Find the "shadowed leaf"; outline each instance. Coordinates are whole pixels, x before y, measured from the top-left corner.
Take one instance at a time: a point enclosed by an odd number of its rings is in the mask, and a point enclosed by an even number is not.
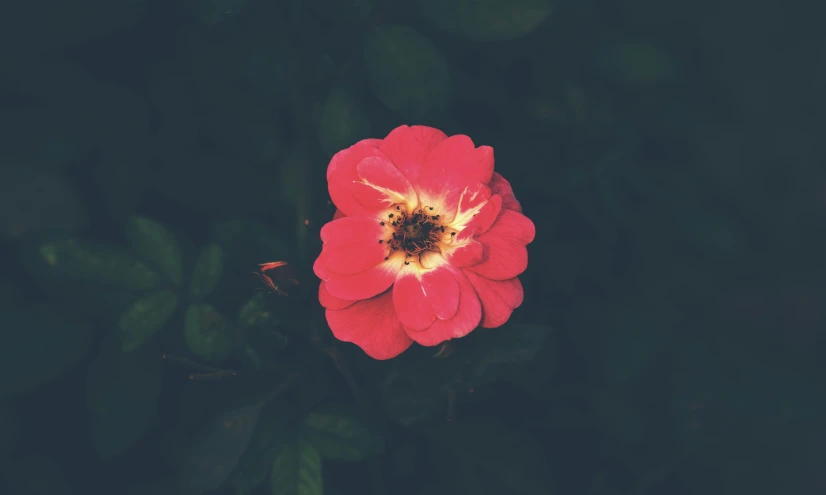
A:
[[[135,350],[152,337],[165,326],[174,313],[178,303],[178,296],[170,290],[162,290],[137,299],[121,316],[116,327],[120,335],[122,350],[127,351]]]

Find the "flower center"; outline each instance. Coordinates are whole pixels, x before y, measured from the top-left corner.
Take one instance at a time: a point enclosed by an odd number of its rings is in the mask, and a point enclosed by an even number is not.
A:
[[[425,206],[414,210],[410,213],[397,204],[392,211],[386,215],[386,219],[381,221],[381,225],[391,227],[388,237],[378,241],[387,245],[389,252],[385,259],[397,252],[404,253],[406,258],[414,258],[418,261],[420,254],[425,251],[440,251],[438,245],[445,237],[445,227],[440,221],[440,215],[434,212],[432,207]],[[455,236],[456,232],[450,232],[450,237]],[[406,259],[405,264],[410,264]]]

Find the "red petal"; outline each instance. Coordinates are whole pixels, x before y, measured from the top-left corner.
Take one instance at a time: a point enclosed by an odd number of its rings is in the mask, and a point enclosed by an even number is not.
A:
[[[412,330],[420,331],[429,327],[437,318],[442,320],[451,318],[456,314],[460,300],[459,287],[452,269],[445,265],[419,274],[416,269],[404,270],[394,283],[393,294],[393,301],[400,319],[404,326]]]
[[[468,185],[478,183],[488,184],[492,177],[494,161],[492,148],[488,146],[475,148],[473,141],[466,135],[454,135],[444,140],[434,147],[422,166],[420,180],[423,188],[435,191],[441,189],[445,184],[458,185]]]
[[[336,211],[334,215],[332,220],[336,220],[345,217],[345,215],[338,209],[336,209]]]
[[[373,239],[377,244],[384,234],[384,228],[380,225],[380,221],[370,217],[344,217],[327,223],[321,228],[320,235],[322,242],[332,244],[344,244],[356,242],[366,242]]]
[[[458,242],[459,241],[479,235],[489,230],[499,215],[502,208],[502,198],[497,195],[493,195],[481,209],[475,214],[471,218],[457,237]]]
[[[345,216],[364,215],[370,215],[387,206],[387,195],[361,183],[361,179],[357,172],[358,164],[366,158],[371,157],[387,158],[377,147],[381,141],[373,139],[367,139],[359,142],[349,148],[336,153],[332,158],[327,171],[328,188],[332,201]]]
[[[533,240],[535,235],[535,228],[533,223],[526,217],[520,213],[510,210],[503,210],[489,231],[481,235],[476,239],[484,246],[484,260],[480,263],[467,268],[491,280],[504,280],[516,277],[527,268],[527,251],[525,246]]]
[[[413,341],[406,334],[396,314],[392,300],[391,292],[387,291],[379,296],[359,302],[341,310],[326,310],[326,318],[334,336],[341,341],[354,343],[373,359],[386,360],[397,356],[409,348]]]
[[[331,310],[338,310],[343,309],[352,305],[359,301],[351,301],[338,298],[329,293],[326,289],[326,282],[321,281],[319,288],[319,303],[325,308]]]
[[[405,328],[409,336],[418,343],[425,346],[434,346],[451,339],[463,337],[471,332],[478,326],[481,319],[481,306],[478,296],[467,278],[459,271],[450,268],[449,272],[457,283],[459,290],[459,298],[456,314],[451,318],[446,320],[436,319],[430,327],[422,331],[418,331],[409,328]]]
[[[393,303],[400,321],[407,327],[416,330],[423,330],[430,326],[436,318],[434,311],[424,292],[420,281],[414,273],[405,271],[406,273],[398,277],[394,284],[393,291]]]
[[[327,281],[326,288],[333,296],[348,300],[358,300],[371,298],[387,290],[394,282],[400,269],[403,265],[404,256],[394,256],[378,265],[356,274],[350,275],[341,275],[333,273],[323,280]]]
[[[522,211],[521,205],[516,199],[512,189],[511,185],[503,176],[498,173],[494,172],[489,185],[493,193],[502,196],[503,200],[503,208],[514,210],[520,212]]]
[[[387,158],[373,157],[368,157],[361,161],[357,166],[357,174],[364,180],[368,186],[385,194],[393,203],[405,201],[410,204],[410,207],[415,207],[418,202],[416,193],[412,186],[402,172]]]
[[[423,126],[400,126],[389,133],[378,148],[385,153],[414,186],[418,184],[419,174],[420,169],[430,151],[438,144],[447,138],[443,132],[434,128]]]
[[[331,273],[326,269],[327,261],[327,253],[322,245],[322,250],[313,265],[313,271],[320,279],[325,280],[331,277]]]
[[[333,245],[327,247],[326,270],[332,274],[353,275],[369,269],[383,262],[387,254],[387,248],[376,240],[372,242],[362,242],[349,244]]]
[[[507,321],[514,310],[522,304],[524,295],[522,286],[518,278],[499,281],[487,279],[466,269],[465,274],[475,290],[481,302],[483,310],[482,327],[491,328],[499,327]]]
[[[484,249],[481,243],[474,240],[469,240],[454,248],[445,252],[445,256],[452,266],[457,267],[464,267],[479,264],[484,258]]]

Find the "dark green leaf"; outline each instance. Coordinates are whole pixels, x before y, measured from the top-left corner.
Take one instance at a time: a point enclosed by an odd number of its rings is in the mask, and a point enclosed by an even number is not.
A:
[[[136,349],[162,329],[174,313],[178,303],[178,296],[170,290],[162,290],[137,299],[121,316],[117,326],[120,335],[122,350],[131,351]]]
[[[121,246],[101,244],[75,239],[63,239],[40,243],[35,248],[37,252],[30,257],[23,253],[30,263],[30,269],[37,275],[48,277],[57,277],[91,282],[109,287],[138,291],[150,289],[158,285],[159,281],[158,274]]]
[[[477,41],[499,41],[518,37],[533,31],[549,14],[551,10],[548,0],[417,0],[416,3],[421,16],[433,27],[464,38]]]
[[[10,377],[0,381],[0,399],[26,393],[60,376],[77,364],[86,354],[92,342],[94,328],[65,309],[58,307],[43,305],[31,305],[0,312],[0,376]]]
[[[211,306],[206,304],[191,305],[186,311],[184,325],[184,334],[186,343],[189,349],[200,358],[207,361],[219,361],[224,359],[231,353],[233,345],[233,337],[231,323]]]
[[[298,439],[283,446],[272,466],[271,483],[272,495],[323,495],[324,487],[322,472],[322,461],[320,453],[306,440]]]
[[[267,303],[269,296],[265,293],[258,293],[241,308],[239,315],[239,323],[244,326],[251,327],[266,325],[274,326],[277,322]]]
[[[181,284],[183,275],[183,263],[181,249],[174,235],[169,229],[152,219],[137,216],[131,218],[127,224],[126,233],[128,239],[135,252],[158,268],[164,276],[176,286]]]
[[[8,495],[40,495],[44,494],[55,495],[70,495],[74,493],[68,480],[60,466],[50,459],[41,455],[28,455],[28,456],[16,459],[8,465],[4,473],[4,480]]]
[[[277,401],[264,408],[254,432],[251,441],[232,474],[230,481],[238,495],[246,495],[262,484],[272,469],[272,465],[285,441],[289,438],[291,423],[282,409],[284,404]]]
[[[368,424],[351,408],[343,404],[336,404],[323,406],[310,413],[305,419],[302,426],[302,435],[326,458],[338,461],[359,461],[379,454],[384,451],[384,439],[372,430]]]
[[[182,488],[193,494],[200,494],[216,490],[221,487],[238,464],[249,444],[257,425],[263,404],[258,403],[251,405],[243,405],[222,414],[207,423],[195,437],[191,445],[179,478]]]
[[[331,90],[323,106],[319,121],[319,128],[318,133],[320,144],[329,157],[363,139],[370,137],[372,130],[371,124],[362,101],[352,88],[345,86],[337,86]]]
[[[4,460],[12,454],[16,448],[20,433],[20,417],[15,410],[8,405],[0,404],[0,461]]]
[[[428,435],[431,447],[429,458],[431,465],[437,466],[436,471],[442,481],[442,491],[436,493],[470,493],[482,495],[519,494],[554,494],[554,487],[549,476],[549,463],[540,444],[530,435],[505,425],[493,419],[475,418],[471,420],[461,420],[454,423],[444,423],[429,430]]]
[[[389,108],[397,112],[405,119],[421,121],[442,114],[449,108],[453,92],[451,75],[445,58],[440,49],[429,39],[410,28],[401,26],[380,26],[369,32],[365,40],[364,58],[368,81],[371,89],[378,99]]]
[[[216,244],[207,244],[202,250],[195,263],[190,290],[193,297],[199,299],[208,296],[213,290],[217,284],[223,272],[223,252],[220,246]]]
[[[93,432],[98,455],[104,460],[109,460],[125,452],[135,445],[150,429],[155,416],[161,392],[163,371],[162,353],[146,345],[135,352],[122,352],[117,341],[113,338],[104,342],[97,357],[90,367],[87,374],[87,404],[93,416]]]

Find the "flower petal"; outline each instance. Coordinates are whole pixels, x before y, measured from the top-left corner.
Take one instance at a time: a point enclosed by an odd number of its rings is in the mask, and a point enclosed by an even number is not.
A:
[[[326,310],[326,318],[334,336],[341,341],[353,343],[361,348],[366,354],[375,359],[384,360],[396,357],[412,345],[412,340],[406,334],[396,314],[390,290],[376,297],[358,302],[341,310]]]
[[[320,232],[320,239],[326,244],[350,244],[356,242],[377,241],[383,237],[385,229],[380,225],[380,221],[372,217],[350,217],[348,216],[329,222],[323,226]]]
[[[389,159],[380,157],[366,157],[357,166],[357,172],[364,184],[384,194],[394,203],[403,202],[407,203],[410,208],[414,208],[419,202],[415,191],[405,176]]]
[[[489,230],[499,215],[502,208],[502,198],[498,195],[493,195],[490,198],[479,211],[473,214],[464,226],[462,231],[457,237],[457,241],[459,241],[479,235]]]
[[[326,279],[326,290],[336,297],[348,300],[358,300],[371,298],[385,291],[393,284],[404,261],[404,256],[394,256],[378,265],[361,272],[350,275],[341,275],[333,273]]]
[[[504,280],[516,277],[526,269],[528,257],[525,246],[533,240],[535,235],[535,226],[529,219],[520,213],[510,210],[503,210],[491,229],[476,238],[484,247],[484,260],[478,264],[467,267],[471,270],[480,275],[493,280]]]
[[[353,301],[341,299],[334,296],[327,291],[325,282],[321,281],[319,288],[319,301],[324,308],[331,310],[341,310],[354,304],[359,301]]]
[[[367,139],[359,142],[349,148],[336,153],[332,158],[327,170],[328,189],[331,199],[338,209],[346,216],[363,215],[372,215],[377,211],[389,205],[391,201],[386,194],[363,184],[357,172],[358,164],[366,158],[371,157],[387,158],[377,147],[382,141],[374,139]]]
[[[332,220],[336,220],[345,217],[345,215],[338,209],[336,209],[336,212],[335,212]]]
[[[434,147],[428,155],[420,171],[420,182],[422,189],[429,191],[436,191],[450,189],[462,190],[466,186],[479,183],[486,184],[490,182],[494,167],[493,149],[487,145],[476,148],[473,142],[467,135],[454,135],[442,141]]]
[[[387,254],[387,248],[375,240],[374,241],[332,245],[326,248],[327,253],[325,269],[328,273],[333,274],[351,275],[359,273],[369,269],[383,262]]]
[[[484,248],[481,243],[474,240],[467,240],[464,242],[458,242],[445,248],[443,255],[451,265],[458,268],[475,265],[483,261],[484,257]]]
[[[327,263],[327,253],[322,245],[322,251],[316,259],[313,265],[313,271],[320,279],[325,280],[331,277],[332,275],[326,267]]]
[[[511,185],[503,176],[496,172],[494,172],[489,185],[493,193],[502,196],[503,200],[503,208],[513,210],[518,212],[522,211],[521,205],[515,197]]]
[[[419,344],[426,346],[434,346],[451,339],[463,337],[471,332],[478,326],[481,319],[481,305],[478,297],[473,287],[463,273],[454,269],[446,269],[458,285],[459,291],[458,305],[456,313],[452,318],[444,320],[437,318],[430,327],[422,331],[418,331],[405,327],[408,335]]]
[[[482,326],[486,328],[493,328],[501,326],[508,320],[514,309],[520,306],[523,301],[524,295],[522,286],[518,278],[499,281],[491,280],[476,274],[467,269],[464,273],[475,290],[482,304],[483,313]]]
[[[424,126],[406,126],[402,125],[390,132],[380,145],[379,149],[392,160],[396,166],[414,186],[418,185],[419,172],[427,156],[434,147],[448,137],[443,132],[435,128]]]
[[[460,298],[459,287],[451,270],[446,264],[431,270],[423,271],[416,268],[401,271],[394,285],[393,292],[393,301],[401,322],[405,327],[418,331],[425,330],[437,319],[449,319],[457,313]]]

